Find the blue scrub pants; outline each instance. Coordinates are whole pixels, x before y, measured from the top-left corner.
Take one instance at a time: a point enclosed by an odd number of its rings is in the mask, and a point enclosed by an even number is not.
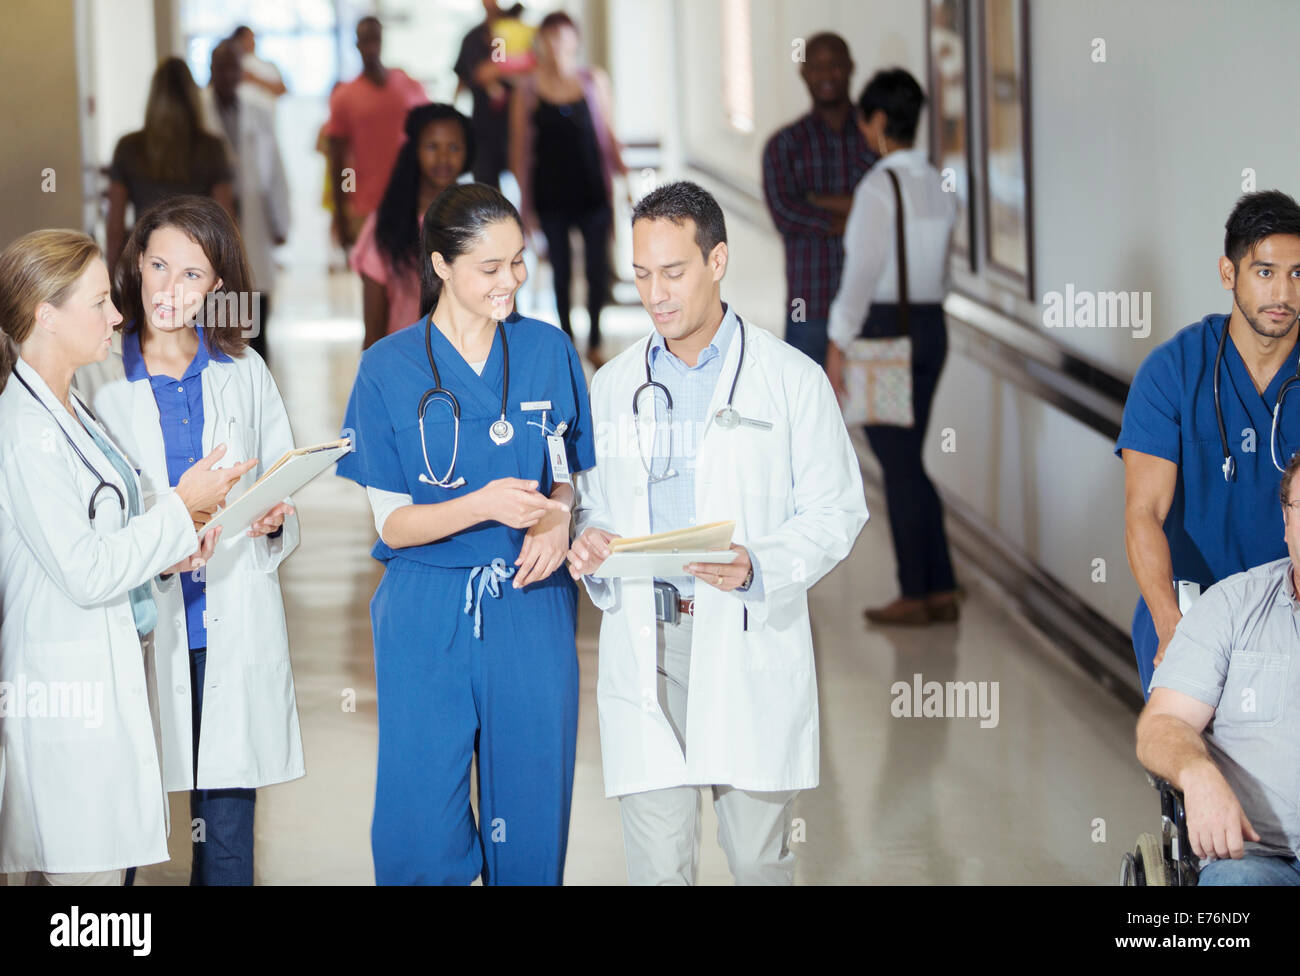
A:
[[[1158,649],[1159,640],[1152,617],[1144,600],[1140,597],[1132,621],[1131,634],[1144,700],[1149,699],[1149,688],[1155,668],[1154,659]]]
[[[485,884],[561,884],[567,845],[575,757],[579,680],[575,640],[577,592],[563,567],[548,579],[515,591],[509,579],[500,581],[499,595],[473,593],[481,605],[481,637],[475,638],[474,612],[464,612],[469,568],[441,569],[399,558],[391,560],[371,603],[378,699],[379,749],[372,846],[377,884],[469,884],[481,874]],[[478,754],[478,824],[470,802],[471,764]]]

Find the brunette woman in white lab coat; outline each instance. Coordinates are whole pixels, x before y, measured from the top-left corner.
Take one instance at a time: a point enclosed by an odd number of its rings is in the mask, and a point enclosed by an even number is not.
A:
[[[265,361],[247,345],[257,308],[239,232],[223,208],[204,197],[180,196],[162,202],[140,216],[115,271],[115,288],[125,316],[119,348],[84,381],[94,391],[92,404],[140,473],[146,493],[167,490],[191,462],[219,442],[228,444],[228,459],[256,463],[230,496],[235,500],[294,444],[285,407]],[[190,790],[195,829],[191,884],[252,885],[255,789],[303,776],[304,764],[277,567],[299,542],[298,520],[288,499],[258,519],[246,533],[227,537],[202,572],[154,581],[160,623],[155,637],[163,740],[164,778],[168,791]]]

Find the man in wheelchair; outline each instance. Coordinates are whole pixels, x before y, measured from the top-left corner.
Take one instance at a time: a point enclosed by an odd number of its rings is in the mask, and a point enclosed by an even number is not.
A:
[[[1289,461],[1281,481],[1283,527],[1290,557],[1229,577],[1209,589],[1181,620],[1152,679],[1151,694],[1137,725],[1137,757],[1145,768],[1183,792],[1189,843],[1200,860],[1200,885],[1300,885],[1300,812],[1295,799],[1300,790],[1300,659],[1300,607],[1296,586],[1300,556],[1300,459],[1299,453]]]

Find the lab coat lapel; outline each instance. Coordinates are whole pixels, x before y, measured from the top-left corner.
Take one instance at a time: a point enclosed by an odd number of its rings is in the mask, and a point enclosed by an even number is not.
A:
[[[54,415],[56,422],[99,473],[100,477],[125,491],[126,487],[115,465],[111,463],[81,424],[94,424],[90,417],[84,414],[79,418],[70,417],[66,408],[57,398],[37,371],[20,358],[15,362],[14,371],[20,374],[44,405],[50,409]],[[96,429],[111,444],[118,447],[101,425],[95,424]],[[91,477],[90,471],[79,464],[87,476]]]
[[[621,418],[628,424],[628,436],[625,441],[632,450],[621,453],[631,460],[627,467],[629,474],[627,481],[632,487],[632,492],[615,500],[617,507],[630,506],[626,510],[630,520],[630,529],[623,534],[630,536],[650,535],[649,494],[649,476],[646,466],[648,460],[652,460],[654,441],[649,428],[650,412],[650,395],[646,393],[641,407],[643,420],[639,426],[630,408],[632,396],[628,391],[637,391],[645,380],[644,366],[646,349],[652,337],[648,335],[638,347],[638,354],[630,362],[635,363],[618,383],[614,383],[606,396],[613,401],[607,405],[607,416]],[[643,428],[647,431],[643,441],[641,432]]]
[[[204,427],[202,443],[205,456],[213,450],[217,444],[224,442],[226,432],[220,421],[230,412],[224,408],[226,388],[230,380],[230,370],[227,365],[211,360],[202,372],[204,419]],[[228,454],[219,464],[227,467],[231,459]]]
[[[698,442],[697,459],[703,450],[703,446],[716,425],[716,415],[726,404],[737,366],[740,362],[741,330],[747,326],[737,315],[737,327],[724,357],[723,363],[704,421],[704,427]],[[750,347],[746,343],[746,351]]]

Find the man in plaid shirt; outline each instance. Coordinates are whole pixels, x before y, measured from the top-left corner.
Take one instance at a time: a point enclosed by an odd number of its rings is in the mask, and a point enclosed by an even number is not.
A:
[[[766,144],[763,156],[764,196],[774,223],[784,239],[787,283],[787,342],[824,366],[829,306],[838,288],[843,260],[842,236],[854,188],[876,159],[859,129],[848,90],[854,66],[845,40],[834,33],[819,33],[808,40],[800,73],[814,102],[810,112],[776,133]]]

